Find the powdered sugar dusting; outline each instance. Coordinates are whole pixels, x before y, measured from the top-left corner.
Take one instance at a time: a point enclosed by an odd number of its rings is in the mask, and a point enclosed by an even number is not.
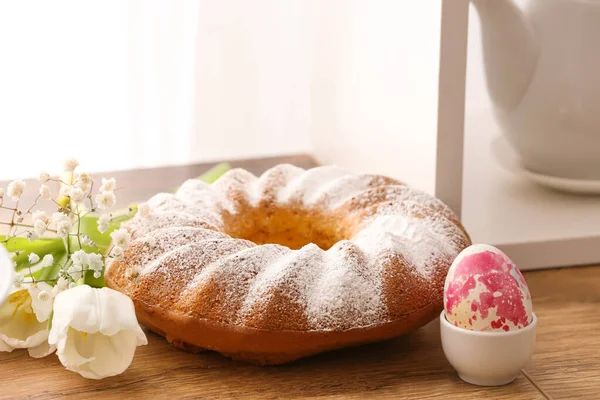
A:
[[[281,203],[281,194],[286,192],[290,186],[307,174],[305,170],[289,164],[281,164],[268,170],[263,174],[261,176],[255,184],[248,189],[252,192],[251,203],[254,206],[258,206],[261,200],[267,196],[275,198]]]
[[[224,195],[222,191],[214,190],[212,186],[196,179],[189,179],[176,192],[175,197],[179,198],[197,209],[203,209],[217,212],[221,209],[225,209],[231,213],[235,213],[235,210],[230,200]]]
[[[238,168],[230,170],[213,184],[212,183],[212,188],[215,193],[215,196],[220,204],[226,204],[226,210],[231,214],[237,214],[236,205],[234,199],[240,193],[243,199],[237,199],[238,201],[244,199],[249,202],[252,202],[254,197],[254,192],[252,189],[255,185],[258,178],[249,172]]]
[[[299,200],[304,204],[308,204],[308,200],[318,195],[328,183],[349,174],[344,170],[334,166],[324,166],[311,169],[306,171],[292,180],[278,192],[277,199],[279,203],[284,204],[294,200]]]
[[[140,236],[133,240],[130,246],[134,251],[130,252],[129,261],[132,264],[134,273],[139,274],[143,269],[163,254],[184,245],[192,243],[198,243],[206,240],[215,239],[229,239],[229,236],[216,231],[199,227],[187,226],[174,226],[150,231],[146,235]]]
[[[247,317],[261,310],[268,302],[270,297],[275,289],[283,293],[306,310],[309,330],[338,330],[349,329],[354,326],[368,326],[382,321],[385,315],[385,308],[381,298],[381,265],[370,265],[369,261],[361,251],[346,241],[325,252],[312,243],[295,252],[281,246],[269,245],[269,251],[260,252],[258,247],[243,252],[246,260],[250,254],[253,279],[244,290],[245,296],[238,314],[240,323],[244,323]],[[256,256],[262,256],[263,267],[256,268]],[[236,284],[230,281],[231,288]],[[235,280],[231,277],[223,279]],[[204,280],[200,279],[195,285]]]
[[[325,253],[323,264],[328,266],[320,271],[314,271],[318,278],[308,286],[308,292],[306,310],[313,329],[326,330],[330,329],[343,330],[349,329],[355,326],[369,326],[385,320],[385,312],[386,308],[382,301],[381,269],[382,264],[374,262],[349,241],[342,241]]]
[[[185,226],[193,226],[216,230],[220,229],[222,226],[218,225],[216,226],[211,224],[204,219],[187,212],[167,211],[159,211],[153,212],[146,218],[134,218],[126,224],[127,229],[131,232],[133,238],[143,236],[155,230],[168,227]]]
[[[386,322],[389,318],[382,293],[384,261],[394,258],[406,260],[414,274],[426,279],[431,276],[439,260],[452,260],[467,241],[464,234],[452,221],[454,215],[443,203],[429,195],[410,188],[390,179],[375,175],[356,175],[335,167],[319,167],[307,171],[290,165],[279,165],[258,178],[244,170],[231,170],[211,186],[196,180],[186,181],[174,195],[160,193],[147,202],[152,209],[148,217],[137,216],[125,224],[132,234],[133,244],[126,254],[128,262],[133,265],[141,280],[150,279],[156,272],[184,299],[192,301],[213,290],[216,281],[221,293],[228,293],[213,306],[224,314],[218,319],[246,327],[251,318],[267,309],[276,291],[304,311],[309,330],[343,330]],[[342,240],[326,251],[311,243],[297,250],[274,244],[258,246],[251,242],[229,237],[224,230],[222,212],[239,213],[239,204],[259,206],[265,198],[284,206],[291,203],[327,213],[337,212],[342,207],[350,213],[360,215],[362,230],[348,240]]]
[[[366,188],[379,186],[386,184],[386,178],[375,175],[346,175],[325,185],[323,189],[311,198],[304,198],[310,204],[315,204],[322,203],[327,204],[330,209],[334,209],[339,207],[349,199],[358,194],[365,191]]]
[[[222,285],[230,290],[232,296],[238,296],[242,295],[246,296],[251,287],[256,288],[259,283],[255,278],[264,271],[264,269],[273,264],[274,260],[281,258],[283,255],[291,253],[290,249],[279,245],[269,244],[258,247],[249,243],[247,247],[237,252],[221,258],[219,261],[207,266],[203,272],[195,277],[186,288],[186,292],[191,295],[194,292],[200,290],[213,279],[218,280]]]
[[[437,224],[429,218],[420,218],[407,215],[382,215],[374,218],[351,240],[370,254],[379,253],[390,250],[398,254],[402,254],[418,274],[426,278],[430,276],[437,260],[441,259],[450,261],[458,254],[459,250],[447,237],[444,233],[439,232],[434,228]]]

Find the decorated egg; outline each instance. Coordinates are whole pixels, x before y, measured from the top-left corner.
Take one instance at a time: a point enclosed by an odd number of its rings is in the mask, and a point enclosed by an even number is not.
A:
[[[524,277],[510,258],[500,250],[492,246],[481,244],[474,244],[463,250],[457,257],[449,269],[444,288],[444,305],[446,319],[452,324],[461,328],[479,331],[508,331],[522,328],[532,323],[532,305],[530,293]]]

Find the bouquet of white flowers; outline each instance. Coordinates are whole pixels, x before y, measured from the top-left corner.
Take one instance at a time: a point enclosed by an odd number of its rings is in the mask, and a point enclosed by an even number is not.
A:
[[[0,212],[7,214],[7,220],[0,218],[0,225],[5,227],[6,235],[0,236],[0,295],[0,352],[26,348],[32,357],[44,357],[55,352],[65,367],[87,378],[100,379],[122,373],[131,363],[137,346],[147,344],[146,336],[138,324],[132,300],[122,293],[104,287],[104,268],[110,259],[121,259],[130,241],[130,234],[119,225],[139,213],[143,216],[149,212],[148,204],[140,204],[119,212],[110,212],[117,202],[115,193],[118,189],[115,179],[102,179],[102,183],[96,191],[96,184],[88,174],[77,171],[78,161],[68,160],[62,175],[56,179],[45,173],[40,174],[38,194],[31,205],[23,208],[21,199],[27,184],[21,180],[12,181],[5,191],[0,187]],[[222,163],[200,178],[208,182],[214,181],[230,167]],[[56,211],[50,215],[35,209],[42,202],[50,202]]]
[[[7,276],[3,281],[0,295],[9,294],[0,307],[0,351],[11,351],[25,347],[32,357],[44,357],[55,352],[67,369],[77,372],[86,377],[98,379],[122,373],[130,365],[136,347],[147,343],[145,335],[137,323],[133,304],[127,296],[107,288],[102,289],[104,268],[109,258],[120,258],[129,241],[128,231],[119,228],[119,223],[130,218],[138,211],[133,207],[121,213],[111,214],[110,209],[116,205],[116,179],[103,179],[99,188],[94,192],[95,183],[87,173],[77,173],[78,161],[68,160],[61,178],[53,178],[47,173],[41,173],[39,191],[32,205],[23,208],[21,199],[27,184],[21,180],[12,181],[5,191],[0,188],[0,210],[9,214],[9,220],[0,222],[7,230],[7,234],[0,237],[0,242],[4,245],[0,254],[0,261]],[[43,201],[52,203],[57,211],[50,215],[35,209]],[[138,209],[144,210],[146,206],[141,204]]]

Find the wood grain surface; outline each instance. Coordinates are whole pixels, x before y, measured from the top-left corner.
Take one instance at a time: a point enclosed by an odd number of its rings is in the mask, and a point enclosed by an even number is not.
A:
[[[600,399],[600,266],[568,268],[525,273],[526,278],[533,298],[533,308],[538,318],[536,350],[526,371],[530,377],[554,399]]]
[[[186,353],[171,346],[158,336],[148,332],[149,346],[139,347],[131,367],[122,375],[100,381],[87,380],[74,373],[65,370],[54,355],[38,360],[30,358],[24,350],[0,354],[0,399],[47,399],[62,398],[85,399],[93,398],[114,399],[141,398],[150,399],[235,398],[336,398],[340,399],[363,398],[426,399],[439,397],[445,399],[598,399],[600,391],[600,309],[600,266],[530,272],[525,274],[533,296],[534,310],[538,316],[538,340],[535,354],[525,370],[531,381],[522,373],[512,384],[494,388],[473,386],[460,381],[444,356],[440,344],[438,320],[411,334],[386,342],[323,354],[286,365],[273,367],[260,367],[233,361],[211,352],[196,354]],[[186,179],[199,176],[209,165],[195,165],[114,173],[120,187],[119,200],[121,204],[145,200],[158,191],[168,191]],[[311,167],[316,163],[308,156],[289,157],[233,162],[257,174],[280,162],[288,162],[304,167]]]

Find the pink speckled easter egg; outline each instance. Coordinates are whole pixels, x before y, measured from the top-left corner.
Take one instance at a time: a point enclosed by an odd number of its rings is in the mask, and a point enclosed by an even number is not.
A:
[[[492,246],[481,244],[475,244],[462,251],[457,257],[449,269],[444,288],[444,303],[446,319],[451,323],[461,328],[479,331],[508,331],[522,328],[530,324],[532,320],[532,303],[528,287],[524,278],[516,266],[508,256],[498,249]]]

